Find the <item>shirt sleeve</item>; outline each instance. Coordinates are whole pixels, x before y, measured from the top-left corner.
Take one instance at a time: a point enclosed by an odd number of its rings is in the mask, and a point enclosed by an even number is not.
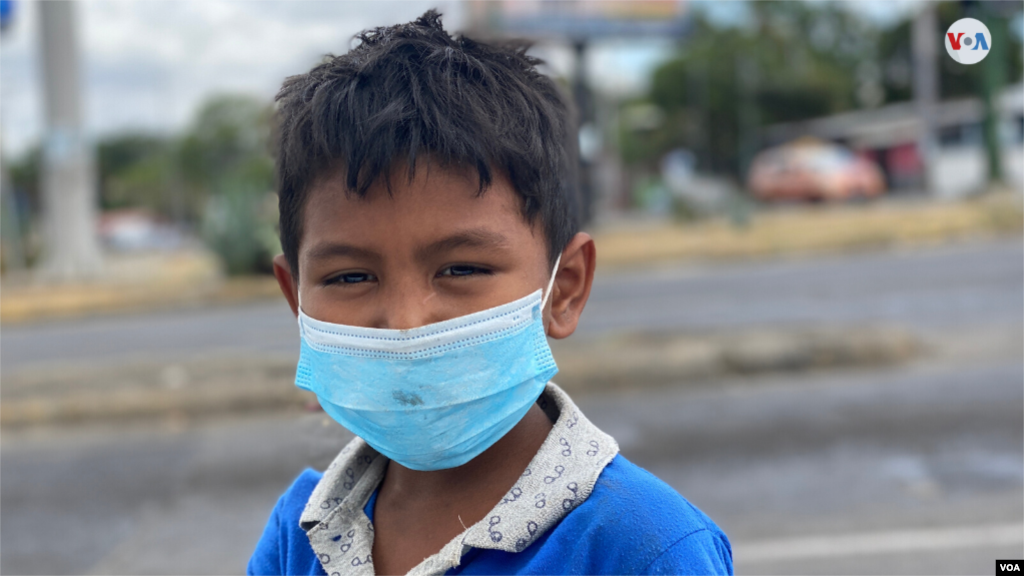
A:
[[[643,570],[642,574],[659,575],[733,575],[731,545],[723,533],[705,529],[688,534],[669,547]]]
[[[278,501],[273,510],[247,567],[247,575],[251,576],[262,575],[281,575],[286,573],[284,563],[285,551],[282,546],[282,539],[280,511],[284,499],[283,495]]]

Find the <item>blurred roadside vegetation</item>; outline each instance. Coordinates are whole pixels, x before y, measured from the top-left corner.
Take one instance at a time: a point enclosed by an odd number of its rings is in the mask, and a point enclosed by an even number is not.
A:
[[[648,94],[625,103],[618,137],[624,162],[640,180],[657,173],[660,160],[668,151],[682,147],[696,154],[696,171],[741,179],[750,160],[760,147],[758,129],[776,123],[798,121],[912,99],[911,23],[908,19],[886,28],[878,27],[840,3],[764,1],[748,3],[751,20],[744,26],[719,27],[709,22],[701,11],[694,12],[691,30],[678,46],[677,54],[654,71]],[[1003,66],[999,75],[1005,85],[1020,81],[1024,70],[1021,37],[1010,31],[1010,22],[1021,14],[1021,2],[942,2],[937,4],[938,28],[944,31],[959,18],[983,15],[994,37],[1007,41],[1004,60],[990,58],[975,66],[957,65],[939,43],[940,99],[981,96],[985,66]]]
[[[270,259],[280,251],[276,230],[277,216],[273,161],[267,149],[273,109],[256,98],[233,95],[220,95],[210,99],[198,111],[189,126],[179,135],[165,137],[141,133],[130,133],[108,136],[97,142],[95,150],[97,187],[100,209],[142,208],[163,220],[172,222],[186,232],[197,234],[222,260],[227,274],[270,273]],[[9,177],[27,214],[40,214],[39,172],[41,155],[38,146],[8,165]],[[30,237],[37,223],[23,217],[22,227]]]
[[[754,207],[738,186],[751,159],[761,149],[760,129],[775,123],[797,121],[912,99],[911,22],[907,20],[882,28],[838,2],[762,1],[745,4],[751,16],[744,25],[716,26],[699,10],[693,10],[690,32],[681,40],[675,54],[654,71],[647,94],[621,102],[613,139],[625,167],[633,203],[650,206],[668,197],[660,165],[668,152],[682,148],[693,154],[693,171],[731,183],[726,209],[736,226],[747,227]],[[267,147],[273,108],[259,99],[236,95],[221,95],[209,99],[180,134],[126,133],[104,137],[96,143],[96,175],[100,209],[141,208],[203,241],[222,259],[225,271],[233,275],[270,272],[270,258],[279,251],[272,157]],[[1021,2],[938,2],[938,26],[943,31],[961,17],[984,15],[994,36],[1007,42],[1003,60],[990,57],[977,66],[958,66],[939,45],[941,99],[980,95],[987,66],[1003,66],[998,75],[1003,85],[1021,81],[1024,64],[1021,36],[1011,31],[1011,22],[1020,19]],[[38,147],[5,163],[14,194],[13,206],[4,205],[5,215],[13,218],[28,266],[39,253],[40,152]],[[681,220],[695,220],[697,214],[683,204],[670,206]]]

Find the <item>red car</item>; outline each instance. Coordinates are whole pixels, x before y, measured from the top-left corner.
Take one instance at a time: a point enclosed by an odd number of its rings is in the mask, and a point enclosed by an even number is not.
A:
[[[786,200],[802,200],[819,201],[877,197],[885,191],[885,180],[878,166],[866,158],[858,157],[845,147],[813,139],[801,139],[788,144],[768,149],[757,155],[752,163],[748,179],[748,186],[755,197],[765,201]]]

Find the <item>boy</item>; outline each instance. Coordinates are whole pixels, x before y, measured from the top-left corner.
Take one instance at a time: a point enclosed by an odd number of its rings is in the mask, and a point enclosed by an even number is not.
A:
[[[573,182],[573,131],[556,85],[535,70],[537,62],[521,48],[491,46],[447,35],[436,12],[430,11],[412,23],[364,32],[359,47],[286,81],[279,95],[278,177],[283,255],[274,260],[275,276],[300,324],[301,348],[296,384],[316,393],[326,412],[356,435],[323,474],[305,470],[279,500],[248,567],[249,574],[306,574],[731,573],[729,541],[713,522],[665,484],[619,455],[615,441],[588,421],[550,378],[557,371],[545,337],[565,338],[574,331],[591,289],[595,263],[595,243],[578,229]]]

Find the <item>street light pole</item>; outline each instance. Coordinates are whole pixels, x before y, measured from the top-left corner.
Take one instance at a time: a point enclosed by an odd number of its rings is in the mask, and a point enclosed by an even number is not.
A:
[[[577,135],[582,130],[586,129],[595,130],[594,105],[586,64],[588,41],[583,38],[573,40],[573,48],[575,59],[575,70],[573,78],[573,94],[578,115]],[[579,154],[578,175],[580,223],[587,224],[593,217],[594,196],[595,192],[592,176],[593,164],[593,159]],[[577,146],[578,153],[583,151]]]
[[[42,188],[45,234],[45,253],[41,271],[47,279],[69,281],[98,275],[102,260],[95,229],[95,189],[92,154],[83,137],[81,117],[79,68],[74,8],[69,0],[51,0],[39,3],[43,86],[45,105],[46,133],[43,149]]]

